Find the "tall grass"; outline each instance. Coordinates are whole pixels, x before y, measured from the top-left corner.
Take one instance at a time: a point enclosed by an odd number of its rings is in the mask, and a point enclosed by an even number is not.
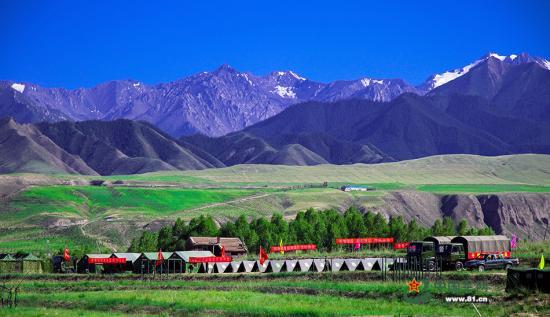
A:
[[[8,213],[8,217],[20,219],[39,213],[66,213],[80,215],[88,215],[101,214],[107,211],[130,212],[138,212],[143,215],[158,216],[164,215],[181,210],[194,208],[209,204],[226,201],[257,193],[253,190],[239,189],[169,189],[109,187],[83,186],[43,186],[30,188],[10,202],[10,209],[17,212]]]

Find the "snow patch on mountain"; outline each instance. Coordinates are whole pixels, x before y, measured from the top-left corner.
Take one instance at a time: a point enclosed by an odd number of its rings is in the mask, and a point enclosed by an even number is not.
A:
[[[24,84],[14,83],[11,86],[11,88],[19,92],[19,93],[23,93],[25,89],[25,85]]]
[[[292,71],[289,71],[289,74],[295,78],[301,81],[305,81],[306,80],[305,78],[300,76]]]
[[[239,77],[243,77],[251,86],[254,86],[254,84],[249,78],[247,74],[243,73],[239,73],[238,75]]]
[[[365,87],[367,87],[371,85],[372,84],[383,84],[384,82],[383,80],[379,80],[367,78],[364,78],[360,80],[361,84]]]
[[[292,87],[285,87],[279,85],[275,86],[275,88],[276,89],[270,92],[275,93],[284,98],[296,98],[296,95]]]
[[[287,76],[287,75],[300,81],[304,81],[306,80],[305,78],[300,76],[292,71],[277,71],[273,73],[271,73],[279,77],[283,77]]]
[[[448,71],[441,74],[436,74],[433,78],[432,89],[440,86],[447,83],[468,73],[472,68],[476,66],[481,62],[484,60],[478,60],[462,68],[453,70],[452,71]]]
[[[492,57],[496,58],[502,61],[504,61],[506,58],[506,56],[502,56],[495,53],[490,53],[489,56]],[[514,59],[512,58],[511,58],[512,60]]]

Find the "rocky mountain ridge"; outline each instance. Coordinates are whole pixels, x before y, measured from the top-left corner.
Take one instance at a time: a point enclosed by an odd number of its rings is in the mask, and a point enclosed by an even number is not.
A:
[[[308,101],[331,102],[349,99],[358,99],[382,102],[389,102],[404,93],[427,94],[439,94],[447,90],[440,89],[467,76],[475,69],[487,64],[498,64],[496,68],[506,68],[519,65],[534,64],[545,70],[550,69],[550,62],[544,59],[523,54],[505,56],[491,53],[460,69],[430,76],[426,82],[416,87],[400,79],[375,79],[366,77],[355,80],[341,80],[328,83],[322,83],[304,78],[292,71],[276,71],[263,76],[257,76],[248,72],[241,72],[228,65],[223,65],[211,72],[202,72],[173,82],[149,85],[133,80],[122,80],[106,82],[91,88],[66,89],[60,88],[45,88],[32,83],[7,81],[0,81],[0,117],[11,116],[21,123],[71,121],[128,119],[148,122],[176,137],[198,133],[210,136],[219,136],[238,131],[275,115],[292,105]],[[471,93],[467,89],[461,93]]]

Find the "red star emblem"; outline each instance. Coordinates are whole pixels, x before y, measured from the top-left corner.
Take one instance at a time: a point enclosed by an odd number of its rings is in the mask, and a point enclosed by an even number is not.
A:
[[[423,284],[420,282],[416,281],[416,278],[413,278],[413,280],[407,283],[407,284],[409,288],[409,292],[414,292],[418,293],[420,292],[419,287]]]

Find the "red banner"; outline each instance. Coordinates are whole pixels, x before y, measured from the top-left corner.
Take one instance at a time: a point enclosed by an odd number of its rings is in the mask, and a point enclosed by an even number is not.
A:
[[[115,264],[126,264],[126,258],[88,258],[88,264],[108,264],[106,265]]]
[[[298,245],[285,245],[281,247],[279,246],[273,246],[269,249],[271,253],[280,252],[281,250],[286,252],[288,251],[307,250],[317,250],[317,246],[314,244],[300,244]]]
[[[203,263],[222,262],[231,262],[233,257],[229,256],[222,256],[218,257],[214,256],[209,256],[211,257],[189,257],[189,262],[187,263]]]
[[[394,243],[394,247],[393,245],[394,250],[402,249],[406,249],[410,243],[411,242],[401,242],[399,243]]]
[[[394,243],[394,239],[395,238],[392,237],[388,238],[337,238],[336,240],[336,244],[358,244],[356,243],[363,244],[368,244],[389,243]]]

